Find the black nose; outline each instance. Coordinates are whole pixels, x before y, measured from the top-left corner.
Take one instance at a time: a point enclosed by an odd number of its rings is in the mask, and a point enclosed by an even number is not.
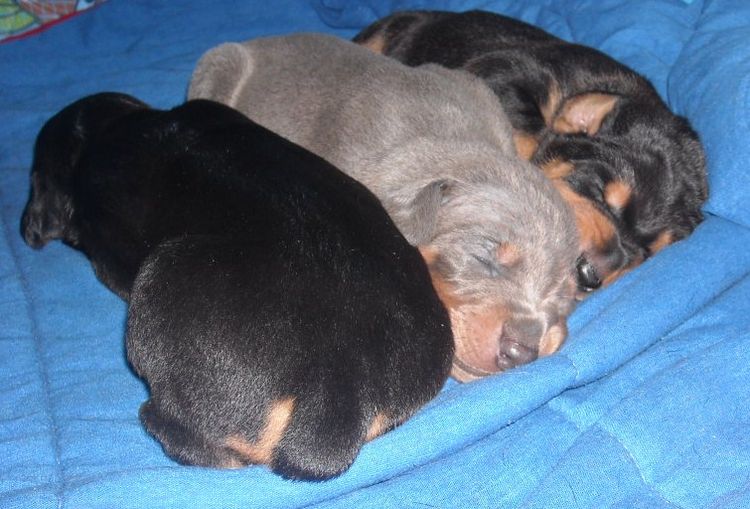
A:
[[[45,246],[48,241],[59,236],[54,228],[50,228],[48,218],[41,212],[36,209],[31,205],[27,205],[22,216],[20,227],[20,233],[27,245],[35,249],[39,249]]]
[[[510,341],[501,341],[499,350],[496,361],[498,368],[502,371],[521,365],[526,364],[536,359],[538,355],[538,351],[518,341],[508,340]]]
[[[497,365],[500,370],[505,370],[512,367],[528,363],[534,360],[538,357],[538,346],[543,330],[542,324],[534,320],[518,319],[507,321],[503,327],[503,331],[499,340],[499,348],[497,358]]]
[[[37,217],[27,210],[23,214],[21,222],[21,234],[28,246],[37,249],[43,246],[40,232],[41,228],[39,218]]]
[[[602,282],[593,265],[582,255],[578,258],[576,267],[578,276],[578,287],[583,291],[591,291],[601,287]]]

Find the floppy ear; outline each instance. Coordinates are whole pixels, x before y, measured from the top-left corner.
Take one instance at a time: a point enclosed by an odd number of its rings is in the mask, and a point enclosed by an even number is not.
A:
[[[562,133],[584,133],[592,136],[597,133],[604,119],[617,103],[619,96],[600,93],[588,93],[578,95],[566,101],[552,123],[553,130]]]
[[[438,212],[452,184],[451,180],[441,179],[429,183],[422,188],[414,198],[404,214],[403,220],[399,226],[407,239],[413,244],[418,245],[428,244],[432,239],[437,221]]]
[[[252,72],[252,61],[249,50],[239,43],[224,43],[210,50],[201,57],[191,78],[188,91],[188,99],[210,99],[231,106],[236,106],[239,91],[244,85]]]

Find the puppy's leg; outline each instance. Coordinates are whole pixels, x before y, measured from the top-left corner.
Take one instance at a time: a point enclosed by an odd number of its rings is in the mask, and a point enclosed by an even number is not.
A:
[[[276,448],[272,465],[273,470],[288,478],[297,479],[325,479],[341,474],[351,465],[363,444],[369,431],[361,410],[355,399],[342,394],[321,391],[318,395],[300,400],[283,437]]]
[[[158,409],[153,400],[149,399],[141,407],[139,414],[141,420],[148,432],[158,440],[168,455],[183,464],[222,468],[238,468],[243,466],[247,463],[233,450],[225,446],[211,443],[210,441],[200,437],[176,420],[171,418]]]

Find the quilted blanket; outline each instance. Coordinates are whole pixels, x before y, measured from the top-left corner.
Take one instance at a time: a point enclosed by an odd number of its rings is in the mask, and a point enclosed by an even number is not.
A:
[[[750,170],[750,4],[744,0],[527,0],[281,0],[152,2],[147,0],[112,0],[37,35],[0,45],[0,491],[0,508],[147,508],[353,507],[530,508],[750,508]],[[200,54],[218,43],[297,31],[321,31],[349,37],[378,17],[403,8],[486,9],[522,18],[564,38],[597,47],[646,75],[675,111],[689,118],[704,142],[709,162],[710,198],[705,207],[706,219],[690,238],[669,247],[626,276],[582,302],[570,319],[570,338],[559,353],[520,368],[470,384],[449,382],[437,398],[406,424],[365,446],[352,468],[339,478],[320,483],[286,481],[259,467],[228,471],[181,466],[169,459],[139,424],[136,411],[148,392],[126,363],[123,346],[125,305],[97,281],[85,257],[57,242],[38,252],[23,245],[18,223],[28,192],[33,139],[44,122],[64,105],[86,94],[107,90],[130,93],[160,108],[182,103],[190,74]]]

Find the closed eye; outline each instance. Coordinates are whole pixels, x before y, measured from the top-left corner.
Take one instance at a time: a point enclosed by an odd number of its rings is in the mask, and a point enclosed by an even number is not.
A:
[[[479,264],[486,273],[491,277],[496,278],[502,276],[501,271],[499,267],[491,261],[478,255],[471,255]]]

